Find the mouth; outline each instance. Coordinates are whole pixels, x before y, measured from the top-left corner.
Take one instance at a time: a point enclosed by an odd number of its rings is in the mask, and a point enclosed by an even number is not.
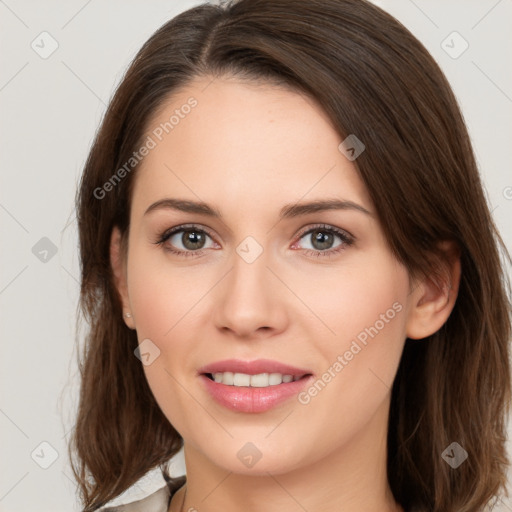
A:
[[[217,372],[215,373],[206,373],[202,374],[211,380],[217,383],[229,386],[242,387],[247,387],[264,388],[288,383],[300,380],[313,375],[309,373],[298,375],[275,373],[261,373],[253,375],[244,373],[222,372]]]
[[[211,364],[200,369],[198,375],[206,391],[217,403],[233,411],[248,413],[262,413],[288,401],[295,396],[309,383],[313,381],[313,372],[270,360],[243,361],[239,360],[226,360]]]

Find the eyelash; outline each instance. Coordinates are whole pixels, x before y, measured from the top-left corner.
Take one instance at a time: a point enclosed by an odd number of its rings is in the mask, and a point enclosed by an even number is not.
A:
[[[354,237],[346,232],[329,225],[323,224],[319,224],[311,227],[298,236],[298,240],[311,233],[318,230],[334,234],[340,238],[342,243],[334,249],[322,251],[308,249],[304,250],[308,256],[326,257],[330,257],[339,253],[354,243]],[[199,233],[204,233],[213,239],[213,236],[206,230],[194,224],[187,224],[174,227],[159,234],[157,239],[154,243],[161,246],[174,234],[184,231],[191,231]],[[163,248],[169,252],[180,256],[189,257],[199,257],[206,249],[182,251],[168,247]]]

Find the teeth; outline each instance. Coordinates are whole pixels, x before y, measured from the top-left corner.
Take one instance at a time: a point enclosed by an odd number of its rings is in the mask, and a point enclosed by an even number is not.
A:
[[[265,387],[278,385],[282,383],[287,383],[298,380],[303,376],[284,375],[279,373],[265,373],[254,375],[250,375],[242,373],[225,372],[213,373],[213,378],[215,382],[238,387]]]
[[[271,385],[277,385],[282,383],[282,374],[272,373],[268,375],[268,384]]]
[[[239,373],[235,373],[233,377],[233,385],[236,386],[250,386],[251,382],[251,376],[246,374]]]

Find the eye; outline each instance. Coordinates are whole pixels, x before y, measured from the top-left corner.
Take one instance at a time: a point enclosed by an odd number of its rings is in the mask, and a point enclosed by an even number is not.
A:
[[[202,254],[204,250],[218,247],[211,236],[206,230],[195,225],[180,225],[167,230],[160,234],[154,243],[158,245],[162,245],[166,251],[182,256],[198,256]],[[306,247],[297,247],[298,243],[293,244],[292,249],[304,249],[307,255],[322,256],[332,256],[352,245],[355,240],[353,236],[344,231],[332,226],[324,225],[317,225],[302,233],[299,240],[305,240]]]
[[[214,248],[213,241],[210,235],[204,230],[195,225],[181,225],[170,229],[159,235],[156,244],[164,246],[165,250],[177,254],[187,256],[195,256],[201,254],[203,249]],[[208,244],[208,239],[211,242]]]
[[[306,240],[306,247],[302,247],[308,255],[325,256],[330,256],[343,250],[353,244],[354,238],[346,232],[332,226],[324,225],[318,225],[310,229],[301,235],[300,240]],[[291,248],[296,248],[296,244]],[[309,247],[307,246],[309,242]]]

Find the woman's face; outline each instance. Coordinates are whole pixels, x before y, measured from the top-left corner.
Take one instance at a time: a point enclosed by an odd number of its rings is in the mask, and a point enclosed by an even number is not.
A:
[[[229,471],[254,474],[279,473],[313,463],[330,454],[347,450],[358,439],[381,446],[386,433],[390,391],[407,333],[410,284],[407,270],[392,256],[366,190],[351,160],[339,149],[341,139],[321,109],[310,99],[282,88],[243,83],[234,79],[202,79],[193,82],[165,103],[149,124],[146,155],[138,169],[133,193],[126,271],[125,311],[132,312],[128,324],[136,329],[146,377],[159,406],[192,451]],[[326,201],[340,203],[331,209],[303,205]],[[216,383],[206,373],[218,373]]]

